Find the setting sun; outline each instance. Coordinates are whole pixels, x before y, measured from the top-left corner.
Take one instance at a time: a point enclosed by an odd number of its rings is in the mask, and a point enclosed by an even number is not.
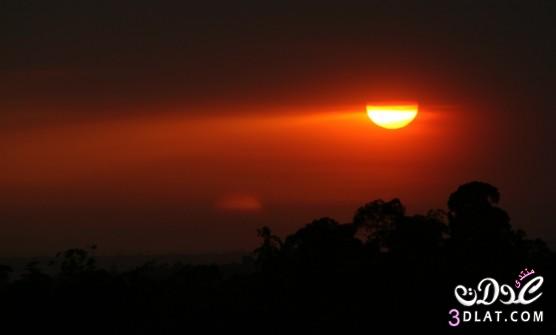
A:
[[[397,129],[405,127],[409,124],[416,118],[418,111],[418,105],[414,103],[415,104],[392,104],[394,105],[385,104],[367,105],[367,115],[375,124],[383,128],[390,129]]]

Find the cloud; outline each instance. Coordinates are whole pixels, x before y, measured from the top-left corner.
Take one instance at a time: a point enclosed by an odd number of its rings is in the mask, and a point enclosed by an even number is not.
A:
[[[253,195],[241,194],[228,194],[219,199],[218,200],[215,205],[217,209],[229,211],[258,211],[262,209],[262,205],[259,199]]]

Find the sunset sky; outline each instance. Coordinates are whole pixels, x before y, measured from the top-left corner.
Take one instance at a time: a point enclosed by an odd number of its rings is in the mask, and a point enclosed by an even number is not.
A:
[[[193,5],[183,1],[4,1],[0,7],[0,72],[0,256],[51,254],[65,248],[96,243],[104,253],[193,253],[249,250],[257,244],[256,229],[266,224],[280,234],[290,233],[316,217],[329,216],[348,222],[358,206],[374,199],[399,197],[412,214],[445,207],[448,195],[464,182],[481,179],[498,187],[502,195],[501,206],[508,210],[514,226],[553,243],[556,239],[554,202],[556,185],[555,131],[556,43],[555,35],[556,3],[552,1],[414,1],[337,2],[334,6],[323,2],[222,2]],[[406,129],[388,130],[377,127],[367,117],[365,108],[370,101],[418,101],[421,112]]]

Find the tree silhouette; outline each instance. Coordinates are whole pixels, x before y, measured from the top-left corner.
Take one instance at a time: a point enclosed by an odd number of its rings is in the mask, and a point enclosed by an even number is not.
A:
[[[93,254],[96,249],[96,246],[91,246],[89,251],[83,249],[75,248],[66,250],[57,254],[55,259],[59,260],[59,266],[60,274],[64,276],[71,276],[79,274],[86,272],[90,272],[96,270],[96,260]],[[55,260],[51,265],[56,265]]]
[[[519,257],[520,250],[516,247],[516,242],[519,238],[519,234],[514,232],[511,227],[509,215],[502,209],[497,206],[501,196],[495,187],[487,183],[475,181],[462,185],[454,192],[450,196],[448,200],[451,251],[456,262],[467,265],[461,269],[471,273],[480,273],[488,270],[500,273]]]
[[[508,215],[498,204],[501,196],[495,187],[483,182],[473,182],[462,185],[449,196],[447,210],[432,210],[423,215],[408,215],[400,199],[372,201],[357,209],[352,222],[342,223],[328,217],[318,218],[282,239],[267,226],[257,230],[261,242],[249,259],[255,263],[215,265],[170,264],[154,260],[128,270],[108,272],[98,267],[95,256],[96,246],[86,249],[69,249],[55,256],[50,272],[44,272],[38,262],[31,262],[19,276],[13,276],[10,266],[0,266],[0,313],[6,325],[17,326],[21,334],[48,331],[75,333],[132,333],[137,334],[184,333],[197,328],[204,332],[255,331],[266,333],[359,333],[372,329],[402,330],[408,325],[443,331],[447,328],[447,311],[454,306],[453,290],[456,285],[490,276],[502,279],[511,277],[525,266],[533,267],[546,278],[547,283],[555,281],[555,256],[541,239],[529,240],[524,232],[512,230]],[[542,298],[535,308],[554,315],[554,288],[547,285]],[[509,323],[500,327],[555,328],[554,319],[547,319],[542,325]],[[516,306],[496,306],[504,310]]]
[[[12,271],[13,273],[13,268],[9,266],[0,264],[0,285],[5,285],[9,282]]]
[[[446,234],[448,230],[447,220],[441,211],[432,211],[425,215],[417,215],[398,219],[395,223],[395,227],[390,231],[389,247],[394,252],[403,252],[409,255],[414,255],[422,253],[430,254],[437,251],[444,243],[446,239]]]
[[[265,226],[257,230],[257,234],[263,241],[261,246],[254,250],[253,254],[255,258],[255,264],[258,268],[264,272],[270,270],[276,269],[279,265],[281,254],[281,250],[283,246],[282,240],[277,236],[272,233],[271,229]]]
[[[483,182],[472,182],[460,186],[455,192],[450,195],[448,202],[448,206],[450,213],[450,225],[452,237],[460,241],[465,241],[477,243],[491,243],[495,241],[501,243],[510,241],[512,233],[508,214],[503,210],[496,206],[500,199],[500,195],[497,189],[491,185]]]
[[[390,201],[386,202],[380,199],[366,204],[358,209],[355,214],[353,220],[353,224],[357,232],[358,236],[371,245],[376,245],[382,251],[388,251],[391,247],[391,234],[396,227],[400,220],[404,219],[405,213],[405,208],[399,199],[394,199]]]
[[[304,267],[314,267],[334,265],[331,263],[340,261],[352,255],[361,245],[360,241],[354,238],[355,230],[353,224],[340,224],[336,221],[328,217],[324,217],[313,221],[293,234],[287,237],[284,246],[284,251],[288,257],[292,258],[296,262],[303,264]]]

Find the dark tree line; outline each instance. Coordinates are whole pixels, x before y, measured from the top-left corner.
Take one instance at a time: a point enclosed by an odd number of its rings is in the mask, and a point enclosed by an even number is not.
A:
[[[37,264],[30,264],[20,278],[10,280],[10,267],[0,265],[0,297],[2,325],[7,328],[16,326],[21,331],[33,329],[77,333],[146,333],[153,334],[220,331],[256,331],[260,333],[368,333],[406,328],[447,330],[448,309],[456,306],[453,290],[457,284],[475,285],[481,278],[492,277],[510,284],[523,267],[534,268],[544,276],[543,297],[534,307],[545,312],[544,323],[520,325],[538,331],[554,332],[554,293],[555,257],[542,240],[527,239],[524,232],[512,229],[509,216],[498,204],[501,195],[495,187],[481,182],[472,182],[461,186],[449,196],[447,210],[431,210],[425,215],[408,215],[399,199],[373,201],[357,209],[352,222],[342,224],[330,218],[317,219],[283,239],[273,234],[269,227],[257,230],[262,243],[244,262],[242,271],[229,273],[223,266],[209,265],[165,264],[150,262],[129,271],[115,272],[97,268],[94,257],[95,245],[88,250],[71,249],[59,254],[50,265],[58,270],[53,274],[45,274]],[[505,325],[488,326],[501,328]]]

